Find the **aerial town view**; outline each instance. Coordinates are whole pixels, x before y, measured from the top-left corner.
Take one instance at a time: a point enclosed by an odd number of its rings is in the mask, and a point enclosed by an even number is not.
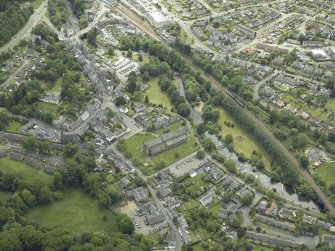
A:
[[[335,0],[0,0],[0,251],[142,251],[159,250],[182,251],[242,251],[335,250]]]

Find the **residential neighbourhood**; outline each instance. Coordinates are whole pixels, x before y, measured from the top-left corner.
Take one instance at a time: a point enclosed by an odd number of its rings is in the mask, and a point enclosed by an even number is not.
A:
[[[121,0],[48,0],[18,1],[12,6],[4,0],[0,14],[15,23],[15,12],[24,17],[17,26],[0,25],[5,32],[0,38],[0,208],[3,217],[0,223],[0,250],[127,250],[319,250],[335,250],[335,81],[335,2],[322,0],[236,1],[197,0]],[[42,237],[31,244],[30,232]],[[14,236],[9,243],[8,236]]]

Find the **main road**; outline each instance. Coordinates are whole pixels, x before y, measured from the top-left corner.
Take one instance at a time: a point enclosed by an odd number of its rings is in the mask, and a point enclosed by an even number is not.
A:
[[[36,9],[27,22],[23,28],[14,36],[12,38],[9,42],[0,48],[0,53],[6,51],[11,48],[15,46],[21,39],[28,35],[31,31],[45,14],[47,10],[47,6],[48,0],[44,0],[43,2],[38,9]]]
[[[249,118],[261,129],[264,134],[268,136],[277,147],[283,152],[285,156],[293,165],[295,169],[305,180],[313,189],[317,195],[319,199],[329,211],[335,213],[335,208],[329,199],[321,190],[317,185],[314,180],[308,172],[304,169],[303,169],[299,163],[280,141],[273,135],[271,131],[267,128],[265,124],[256,118],[250,111],[245,108],[241,108],[241,112],[243,112]],[[117,10],[122,14],[129,20],[137,27],[152,37],[156,40],[160,42],[165,43],[162,38],[155,33],[149,24],[137,16],[135,13],[128,9],[121,6],[116,6]],[[234,102],[231,97],[226,94],[227,89],[211,76],[210,76],[202,69],[199,66],[195,65],[191,59],[185,56],[184,55],[184,59],[198,72],[207,80],[211,82],[217,90],[221,91],[224,96],[230,99]]]

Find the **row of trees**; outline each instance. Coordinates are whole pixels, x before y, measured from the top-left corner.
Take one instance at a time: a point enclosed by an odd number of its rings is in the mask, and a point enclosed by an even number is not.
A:
[[[29,18],[34,11],[32,6],[20,6],[25,1],[21,0],[1,0],[0,5],[0,47],[6,43],[22,28]]]

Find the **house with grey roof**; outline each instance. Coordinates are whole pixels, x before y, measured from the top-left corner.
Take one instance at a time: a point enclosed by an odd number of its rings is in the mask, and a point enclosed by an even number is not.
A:
[[[127,177],[123,177],[118,183],[123,189],[127,189],[128,187],[131,183]]]
[[[268,204],[268,202],[263,200],[261,201],[260,201],[256,209],[256,212],[260,214],[265,214]]]
[[[177,217],[177,220],[180,226],[184,228],[186,230],[188,230],[189,226],[187,222],[183,216],[181,215]]]
[[[321,220],[318,220],[316,224],[321,228],[327,231],[331,231],[329,230],[333,227],[332,226],[331,224]]]
[[[295,225],[291,223],[278,221],[272,218],[271,218],[264,216],[256,214],[254,219],[260,222],[265,223],[272,226],[281,228],[282,229],[293,232],[294,230],[295,232],[296,227]]]
[[[335,249],[335,237],[330,235],[323,235],[322,238],[322,243],[328,246],[333,249]]]
[[[148,215],[148,222],[150,225],[154,225],[163,222],[165,219],[164,215],[158,209],[156,204],[154,203],[149,203],[142,205],[138,210],[138,214],[141,215],[145,214]]]
[[[303,244],[301,243],[289,240],[283,239],[273,236],[263,234],[250,231],[247,231],[246,233],[246,237],[251,240],[253,241],[257,241],[270,244],[271,245],[277,245],[283,247],[294,248],[298,248]]]
[[[74,133],[72,134],[68,134],[62,133],[61,136],[61,143],[72,143],[76,144],[81,143],[81,138],[78,134]]]
[[[168,187],[159,187],[157,191],[158,194],[160,198],[164,198],[168,196],[171,192],[171,189]]]
[[[316,224],[317,220],[317,218],[309,215],[304,214],[303,217],[303,222],[304,222],[308,224],[312,225]]]
[[[202,206],[206,206],[210,204],[216,196],[215,192],[213,191],[209,192],[211,193],[206,194],[199,199],[199,203],[200,202]]]
[[[290,219],[294,219],[296,216],[296,212],[293,210],[285,208],[281,208],[279,211],[279,216],[283,218]]]
[[[128,198],[134,199],[135,203],[139,205],[143,204],[143,203],[148,201],[149,195],[149,190],[148,192],[147,188],[142,187],[138,187],[138,188],[128,191],[127,194]]]
[[[145,143],[143,148],[144,152],[145,155],[150,156],[155,155],[159,153],[167,150],[181,144],[186,142],[187,140],[187,130],[185,126],[183,126],[171,132],[164,134],[161,136]]]
[[[228,217],[230,213],[230,211],[226,209],[222,208],[222,210],[221,208],[218,214],[219,217],[224,219],[228,218]]]
[[[181,200],[177,200],[173,197],[169,196],[165,198],[164,199],[164,203],[168,208],[173,209],[179,207],[182,203],[182,201]]]

